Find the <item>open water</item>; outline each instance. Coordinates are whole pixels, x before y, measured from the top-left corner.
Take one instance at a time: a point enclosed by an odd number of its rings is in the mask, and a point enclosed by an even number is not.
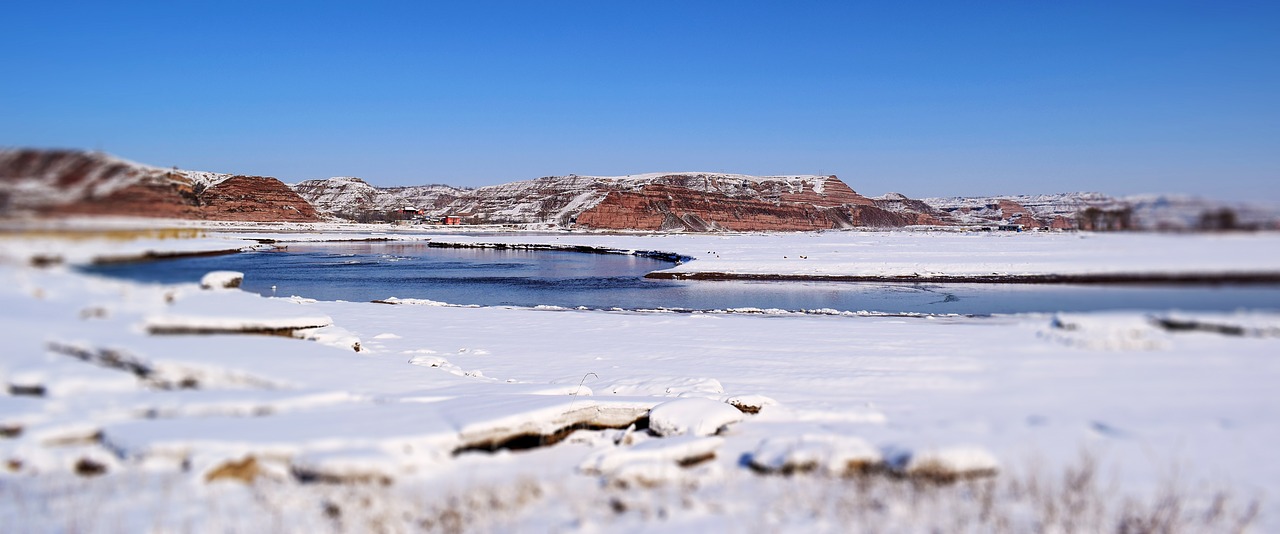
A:
[[[805,282],[679,281],[643,279],[645,273],[670,267],[667,262],[640,257],[563,252],[428,248],[424,243],[343,243],[339,244],[290,244],[287,250],[88,267],[87,272],[144,282],[195,282],[210,270],[234,270],[246,273],[242,289],[268,296],[300,296],[323,300],[367,301],[391,297],[427,299],[455,304],[582,307],[597,309],[659,309],[707,310],[741,308],[781,309],[793,311],[822,309],[895,313],[972,314],[977,315],[1034,312],[1119,310],[1193,310],[1280,309],[1280,286],[1222,286],[1218,287],[1156,286],[1074,286],[1050,285]]]

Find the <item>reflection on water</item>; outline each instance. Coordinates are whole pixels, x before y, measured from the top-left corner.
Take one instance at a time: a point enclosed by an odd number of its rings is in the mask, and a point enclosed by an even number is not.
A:
[[[86,268],[90,272],[145,282],[194,282],[210,270],[228,269],[246,273],[243,289],[269,296],[301,296],[323,300],[366,301],[391,297],[426,299],[461,304],[643,309],[668,308],[703,310],[753,307],[778,309],[977,314],[1125,309],[1190,310],[1280,309],[1280,286],[1176,287],[1149,287],[888,283],[697,281],[643,280],[644,273],[670,267],[669,263],[641,257],[560,252],[429,248],[423,243],[291,244],[287,252],[265,252]]]

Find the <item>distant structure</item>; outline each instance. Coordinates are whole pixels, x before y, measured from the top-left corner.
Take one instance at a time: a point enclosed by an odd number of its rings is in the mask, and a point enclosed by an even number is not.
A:
[[[1133,220],[1133,209],[1127,206],[1108,209],[1091,206],[1077,212],[1075,217],[1078,229],[1089,231],[1125,231],[1134,229]]]
[[[422,214],[422,212],[413,206],[404,206],[393,215],[393,220],[404,221],[410,221],[419,218]]]

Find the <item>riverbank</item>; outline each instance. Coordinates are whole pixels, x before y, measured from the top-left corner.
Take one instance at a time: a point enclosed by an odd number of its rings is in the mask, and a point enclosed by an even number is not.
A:
[[[1166,489],[1180,498],[1180,512],[1206,518],[1219,488],[1231,491],[1225,521],[1194,530],[1230,530],[1259,497],[1261,530],[1277,527],[1280,470],[1269,461],[1280,417],[1280,395],[1272,385],[1279,376],[1280,316],[1270,312],[1041,314],[983,318],[943,317],[771,316],[448,307],[410,301],[394,305],[262,297],[235,290],[203,290],[194,284],[141,285],[88,277],[64,266],[37,268],[17,260],[0,265],[0,335],[6,342],[0,373],[7,389],[0,397],[0,516],[5,524],[36,530],[65,529],[94,520],[132,530],[233,523],[223,512],[230,507],[248,524],[324,529],[440,525],[451,508],[466,527],[580,530],[662,528],[841,529],[850,509],[832,503],[868,491],[892,510],[936,503],[930,510],[901,515],[860,512],[887,528],[943,528],[964,517],[981,526],[982,485],[1012,530],[1065,523],[1008,484],[1092,469],[1094,524],[1112,529],[1131,512],[1157,514]],[[697,258],[675,268],[721,259],[760,268],[812,258],[829,271],[855,264],[823,257],[830,246],[881,246],[899,257],[937,254],[944,266],[964,265],[962,251],[1042,250],[1037,266],[1081,256],[1049,250],[1073,241],[954,240],[957,236],[895,234],[725,236],[451,236],[459,242],[550,244],[680,252]],[[257,325],[304,325],[291,336],[160,334],[150,326]],[[165,250],[166,242],[65,242],[63,257],[88,259],[126,247]],[[1140,255],[1167,242],[1138,238],[1094,241],[1090,250],[1125,250],[1128,265],[1155,265]],[[1265,235],[1247,246],[1191,243],[1190,248],[1238,255],[1270,243]],[[1270,250],[1213,260],[1235,265],[1264,265]],[[221,235],[172,243],[191,251],[233,237]],[[20,258],[32,249],[0,243],[5,258]],[[978,485],[917,486],[967,476]],[[273,236],[254,232],[234,236],[245,244]],[[128,487],[133,499],[94,497]],[[359,498],[387,504],[359,507]]]

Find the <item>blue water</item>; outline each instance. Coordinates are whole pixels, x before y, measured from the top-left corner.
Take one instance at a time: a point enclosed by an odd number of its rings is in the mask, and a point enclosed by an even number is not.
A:
[[[689,281],[651,280],[642,278],[645,273],[670,267],[666,262],[640,257],[563,252],[428,248],[422,243],[291,244],[286,251],[241,253],[227,256],[197,257],[142,263],[87,267],[88,272],[143,282],[195,282],[210,270],[234,270],[246,273],[242,289],[269,296],[300,296],[324,300],[367,301],[391,297],[427,299],[457,304],[643,309],[668,308],[698,310],[741,308],[774,308],[792,310],[826,309],[896,313],[980,314],[1128,309],[1149,310],[1193,310],[1280,309],[1280,286],[1181,287],[802,282]]]

